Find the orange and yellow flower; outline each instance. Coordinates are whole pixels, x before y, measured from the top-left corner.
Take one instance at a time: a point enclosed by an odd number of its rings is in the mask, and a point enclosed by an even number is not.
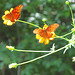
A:
[[[5,13],[2,17],[2,19],[5,21],[3,23],[9,26],[10,26],[16,22],[20,17],[21,14],[20,14],[23,7],[23,5],[20,5],[14,8],[15,9],[11,8],[10,11],[6,10]]]
[[[55,35],[54,31],[56,28],[56,26],[54,30],[51,29],[55,27],[51,26],[44,25],[43,28],[44,29],[40,29],[38,28],[33,31],[34,34],[36,34],[36,39],[40,40],[39,41],[39,43],[44,43],[45,45],[49,44],[50,39],[51,40],[54,40],[54,38],[56,34]]]
[[[39,41],[39,43],[43,43],[43,41],[45,45],[49,44],[50,39],[51,40],[54,40],[55,34],[56,33],[51,33],[53,34],[50,38],[46,38],[42,37],[38,34],[36,34],[36,39],[40,40]]]
[[[9,26],[10,26],[16,22],[10,22],[12,21],[5,18],[5,17],[8,13],[9,15],[11,11],[12,13],[13,8],[11,8],[9,12],[7,9],[4,13],[6,14],[2,16],[2,20],[4,20],[4,22],[3,23]]]

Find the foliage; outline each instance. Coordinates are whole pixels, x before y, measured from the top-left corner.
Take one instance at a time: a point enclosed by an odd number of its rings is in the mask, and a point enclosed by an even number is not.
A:
[[[10,74],[11,75],[16,75],[19,71],[20,69],[21,75],[53,75],[59,75],[57,74],[64,75],[75,75],[75,70],[74,66],[75,66],[72,62],[71,59],[75,54],[74,53],[74,48],[69,49],[69,51],[65,52],[67,53],[63,55],[63,51],[61,51],[57,53],[53,54],[50,56],[46,57],[41,60],[36,61],[30,64],[28,64],[18,67],[19,68],[14,70],[16,71],[13,72],[14,69],[9,70],[7,65],[13,62],[21,62],[29,60],[42,55],[45,53],[30,53],[12,52],[8,51],[5,47],[8,43],[8,45],[12,45],[16,47],[18,49],[28,49],[33,50],[31,49],[38,50],[48,50],[52,47],[52,43],[54,43],[55,41],[56,47],[57,48],[59,48],[67,44],[67,42],[62,40],[55,39],[54,41],[50,42],[50,44],[46,46],[43,44],[39,44],[37,40],[36,41],[35,36],[36,35],[32,34],[34,27],[33,27],[29,25],[17,22],[13,26],[9,27],[3,24],[2,20],[0,20],[1,21],[0,28],[0,71],[1,69],[0,74],[2,75],[6,75],[6,73]],[[71,25],[71,19],[70,12],[68,8],[65,4],[65,0],[33,0],[7,0],[0,0],[0,10],[1,8],[0,14],[1,12],[0,17],[4,14],[2,13],[7,9],[11,9],[9,8],[14,7],[20,4],[23,4],[24,6],[24,7],[21,14],[22,14],[20,19],[28,21],[41,26],[42,28],[43,26],[42,18],[46,18],[47,19],[46,21],[48,25],[49,25],[56,22],[60,24],[60,26],[56,32],[56,34],[61,35],[66,33],[69,32],[72,26]],[[70,35],[67,37],[70,38]]]

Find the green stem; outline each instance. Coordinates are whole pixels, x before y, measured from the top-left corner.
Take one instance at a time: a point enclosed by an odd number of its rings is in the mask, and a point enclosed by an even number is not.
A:
[[[63,36],[57,36],[57,34],[55,38],[59,38],[63,39],[67,41],[69,41],[69,39],[65,38],[61,37]]]
[[[36,52],[37,53],[39,52],[48,53],[52,51],[40,51],[28,50],[23,50],[13,49],[16,51],[27,52]]]
[[[41,53],[39,52],[45,53],[52,52],[50,51],[40,51],[28,50],[23,50],[13,49],[16,51],[27,52],[32,52]],[[71,31],[70,33],[68,33],[62,36],[57,36],[57,34],[55,38],[60,38],[65,40],[69,42],[69,39],[65,38],[64,37],[72,33]]]
[[[68,5],[70,9],[72,17],[73,24],[74,26],[74,19],[72,10],[70,6],[71,5]]]
[[[42,28],[37,25],[24,21],[20,20],[17,20],[17,21],[25,23],[36,27],[40,28]]]
[[[60,37],[64,37],[74,32],[72,31],[68,33]]]
[[[49,53],[44,55],[31,60],[30,60],[26,62],[20,63],[17,65],[21,65],[29,63],[35,61],[39,59],[41,59],[48,56],[61,50],[65,48],[71,44],[67,44],[67,45],[61,48],[56,50],[57,51],[53,51]]]
[[[69,39],[65,38],[64,37],[74,32],[72,31],[62,36],[57,36],[57,34],[55,38],[59,38],[63,39],[67,41],[69,41]]]

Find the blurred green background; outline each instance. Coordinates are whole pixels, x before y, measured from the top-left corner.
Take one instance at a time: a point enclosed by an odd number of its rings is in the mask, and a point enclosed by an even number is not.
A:
[[[44,53],[30,53],[16,52],[14,51],[12,52],[5,48],[6,45],[10,45],[14,46],[18,49],[36,50],[50,50],[51,47],[54,42],[56,46],[56,49],[60,48],[69,43],[65,41],[60,39],[56,39],[53,41],[49,41],[51,42],[47,45],[41,44],[37,42],[39,41],[35,38],[35,34],[33,34],[33,30],[37,27],[34,27],[30,25],[18,22],[17,22],[13,25],[12,26],[8,26],[4,25],[2,20],[0,17],[0,75],[75,75],[75,63],[72,62],[72,57],[75,56],[75,49],[73,48],[67,50],[66,54],[63,54],[63,50],[57,53],[55,53],[49,56],[44,58],[28,64],[17,67],[19,68],[13,69],[9,69],[8,66],[11,63],[17,62],[18,63],[22,62],[27,61],[40,56],[46,54]],[[42,27],[43,27],[44,23],[43,25],[42,19],[45,18],[48,25],[55,23],[58,23],[60,25],[58,29],[56,30],[56,34],[59,35],[63,35],[69,32],[72,27],[71,24],[72,24],[70,11],[68,6],[65,4],[65,0],[0,0],[0,16],[1,18],[5,10],[10,10],[11,7],[15,7],[21,4],[24,6],[22,10],[20,19],[29,22],[36,24]],[[69,38],[72,36],[70,35],[66,37]],[[75,12],[74,8],[73,11],[74,12]],[[71,5],[73,5],[72,3]]]

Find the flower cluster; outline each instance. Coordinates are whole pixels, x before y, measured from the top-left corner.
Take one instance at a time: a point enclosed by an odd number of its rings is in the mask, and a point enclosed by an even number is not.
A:
[[[12,51],[12,50],[16,51],[29,52],[50,52],[47,54],[39,57],[26,62],[20,63],[19,64],[15,63],[9,64],[9,68],[12,69],[10,68],[15,68],[20,65],[26,64],[34,61],[45,57],[52,54],[53,53],[57,52],[63,49],[65,49],[64,52],[64,53],[70,48],[71,48],[72,45],[75,49],[75,25],[74,27],[73,29],[72,27],[72,32],[66,34],[62,36],[57,36],[56,36],[55,32],[55,31],[59,26],[59,24],[55,23],[49,26],[45,23],[45,20],[46,19],[41,20],[44,22],[44,24],[43,28],[42,28],[37,25],[35,25],[31,23],[24,21],[19,20],[17,19],[19,19],[21,10],[23,7],[23,5],[18,5],[20,6],[15,7],[15,9],[11,8],[10,11],[6,10],[4,16],[3,14],[2,19],[5,21],[3,23],[9,26],[11,26],[13,24],[18,20],[18,21],[21,22],[26,23],[32,25],[36,27],[38,27],[38,28],[33,30],[33,33],[36,34],[36,39],[39,40],[39,43],[44,43],[45,45],[49,44],[50,40],[54,40],[54,37],[63,39],[69,42],[69,44],[57,50],[55,50],[55,45],[54,43],[51,49],[51,51],[36,51],[28,50],[30,51],[26,50],[20,50],[16,49],[12,46],[6,46],[6,48],[7,48]],[[72,33],[73,33],[72,36],[71,40],[66,38],[63,37],[66,36]],[[72,61],[75,62],[75,57],[74,58],[73,56]],[[69,1],[66,1],[66,4],[69,5]],[[71,13],[72,15],[72,10]],[[70,9],[71,11],[71,8]],[[73,16],[72,17],[73,19]],[[74,25],[73,23],[74,26],[75,24]]]

